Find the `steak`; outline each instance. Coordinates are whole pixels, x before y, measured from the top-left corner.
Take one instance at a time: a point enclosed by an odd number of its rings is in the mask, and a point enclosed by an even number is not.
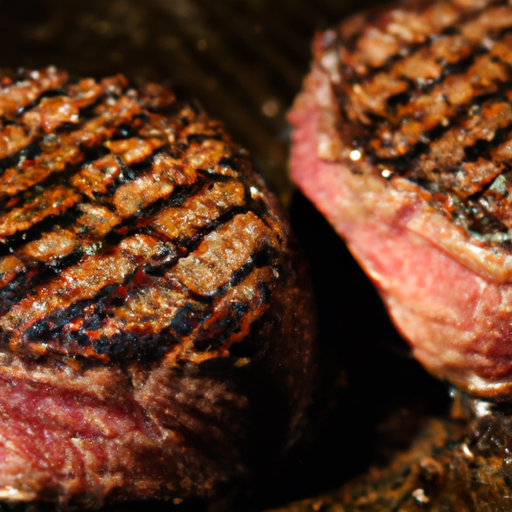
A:
[[[69,79],[66,73],[51,67],[38,71],[1,72],[0,85],[0,499],[15,501],[45,500],[96,507],[109,500],[144,499],[207,499],[248,478],[254,470],[290,446],[300,433],[312,386],[315,321],[308,279],[285,215],[253,167],[249,154],[231,141],[220,123],[212,119],[194,102],[182,98],[171,89],[150,83],[136,91],[122,75],[104,79]]]
[[[434,2],[413,1],[354,16],[335,28],[315,36],[313,67],[289,116],[294,127],[291,166],[292,177],[336,229],[376,285],[397,328],[412,346],[416,357],[436,375],[477,396],[502,400],[512,398],[512,7],[505,1],[469,0],[450,0]]]

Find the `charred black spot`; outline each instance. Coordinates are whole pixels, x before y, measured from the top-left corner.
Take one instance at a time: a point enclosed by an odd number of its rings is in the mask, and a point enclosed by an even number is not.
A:
[[[443,75],[447,76],[454,74],[461,74],[465,72],[474,61],[476,54],[476,52],[470,56],[455,63],[449,64],[444,67],[443,71]]]
[[[65,92],[61,88],[57,89],[53,89],[42,92],[36,100],[25,106],[19,109],[14,116],[19,117],[25,113],[39,105],[43,98],[48,98],[65,95]]]
[[[188,135],[187,136],[187,143],[190,144],[197,143],[199,144],[207,140],[212,139],[212,137],[208,135],[202,134],[190,134]]]
[[[228,340],[231,335],[239,331],[241,321],[246,314],[250,311],[250,306],[243,302],[239,301],[230,305],[229,309],[225,315],[209,326],[208,330],[202,333],[199,338],[194,341],[194,347],[200,351],[210,351],[217,350],[224,343]]]
[[[26,159],[27,160],[32,160],[38,157],[42,152],[41,148],[40,147],[37,143],[30,143],[30,144],[20,151],[20,158],[22,157]]]
[[[454,26],[447,26],[449,27],[445,27],[441,32],[442,35],[451,36],[459,35],[460,34],[460,30],[458,27]]]
[[[62,303],[24,331],[24,342],[30,350],[32,342],[47,344],[48,357],[68,356],[89,359],[91,352],[108,356],[109,360],[130,361],[149,361],[160,358],[183,338],[201,330],[204,321],[211,318],[213,305],[257,267],[269,264],[276,255],[267,247],[255,254],[240,268],[235,271],[229,283],[211,296],[196,296],[193,291],[180,289],[180,293],[187,293],[190,301],[178,309],[175,315],[153,324],[152,319],[163,312],[149,311],[138,326],[123,316],[132,303],[145,300],[143,291],[150,287],[179,286],[170,280],[168,272],[178,260],[197,248],[207,235],[231,220],[235,215],[251,211],[264,218],[268,207],[263,201],[253,202],[245,182],[253,171],[253,165],[247,153],[231,145],[234,156],[220,159],[219,164],[241,173],[246,187],[246,206],[232,208],[208,225],[196,229],[193,236],[185,235],[175,245],[151,228],[151,218],[164,208],[181,206],[186,199],[193,197],[205,188],[234,178],[199,169],[194,185],[176,186],[169,198],[159,199],[116,225],[107,233],[97,229],[96,222],[103,222],[102,213],[106,209],[116,214],[111,198],[120,185],[136,179],[140,174],[151,170],[156,152],[142,162],[127,166],[107,148],[102,137],[92,137],[81,145],[75,161],[71,161],[64,167],[51,161],[55,152],[56,158],[60,158],[59,149],[66,150],[66,141],[61,147],[61,138],[80,128],[85,120],[92,118],[98,119],[109,97],[118,96],[113,87],[92,104],[80,110],[80,124],[63,123],[54,132],[37,139],[22,150],[0,161],[0,173],[23,164],[27,166],[39,165],[38,157],[46,168],[37,182],[28,180],[27,188],[12,198],[3,196],[0,200],[4,212],[21,207],[38,198],[46,187],[62,184],[69,188],[71,178],[83,168],[108,155],[116,159],[121,171],[119,176],[107,185],[108,191],[81,197],[81,202],[61,214],[48,217],[27,229],[7,238],[0,246],[0,257],[14,254],[26,265],[13,279],[0,289],[0,314],[4,314],[22,300],[39,300],[56,277],[92,254],[118,254],[118,246],[124,238],[139,234],[147,234],[164,244],[157,254],[134,258],[131,262],[139,267],[122,281],[107,285],[90,299],[74,302],[72,297],[63,297]],[[19,251],[21,246],[40,239],[43,233],[54,232],[56,228],[67,230],[74,248],[70,255],[51,257],[45,264],[34,261],[39,255]],[[218,331],[214,341],[204,339],[205,347],[213,349],[239,330],[243,318],[250,312],[252,305],[240,300],[226,306],[217,323],[208,326],[208,332]],[[172,143],[159,150],[183,160],[185,151],[210,139],[229,141],[219,127],[217,134],[195,133],[186,135],[186,142]],[[173,112],[172,127],[178,133],[184,126],[197,121],[194,116],[203,110],[191,100],[188,104],[194,113],[176,102],[161,111]],[[116,127],[111,140],[138,136],[139,122],[152,123],[147,111]],[[26,107],[24,111],[34,107],[42,98],[62,95],[64,91],[55,89],[40,95],[37,101]],[[84,218],[83,203],[99,204],[97,221],[94,210]],[[271,293],[264,284],[258,291],[257,305]],[[105,336],[106,326],[114,326],[115,335]],[[153,330],[154,325],[167,325],[159,333]],[[115,127],[107,123],[107,131],[111,134]],[[79,279],[95,278],[77,273]],[[14,121],[5,119],[4,126]]]
[[[237,166],[235,159],[232,157],[223,157],[218,163],[219,166],[231,168],[231,169],[236,170]]]
[[[170,323],[170,328],[174,331],[180,336],[186,336],[192,333],[194,328],[194,324],[197,320],[197,312],[192,304],[187,304],[179,309]]]
[[[250,311],[250,306],[244,302],[239,301],[234,303],[229,306],[236,312],[237,316],[241,317],[242,316]]]
[[[65,91],[61,88],[56,88],[58,89],[53,89],[45,91],[40,95],[40,99],[46,98],[50,98],[60,96],[64,96],[66,95]]]
[[[256,268],[260,268],[270,266],[275,255],[275,251],[272,247],[268,246],[264,246],[260,251],[253,256],[253,263]]]
[[[41,321],[29,327],[25,332],[25,337],[30,341],[38,341],[47,337],[48,337],[51,331],[51,327],[49,325],[47,321]]]
[[[110,152],[106,147],[102,145],[97,145],[99,146],[92,147],[87,149],[85,153],[84,161],[88,162],[98,160],[103,157],[111,153]]]
[[[143,112],[142,113],[135,115],[133,119],[135,120],[139,119],[143,121],[145,123],[149,123],[150,119],[149,115],[147,113]]]
[[[272,296],[272,293],[269,286],[267,282],[263,281],[262,280],[259,284],[258,282],[258,287],[262,294],[263,298],[263,302],[266,304],[270,304]]]
[[[396,94],[392,96],[388,99],[388,105],[391,107],[395,107],[398,105],[402,105],[406,104],[410,101],[411,97],[411,94],[407,92],[403,92],[403,93]]]
[[[92,345],[96,353],[108,356],[110,360],[119,361],[124,361],[137,360],[147,363],[161,359],[170,348],[176,344],[176,340],[166,330],[156,334],[139,332],[127,332],[118,333],[110,338],[103,336],[93,342]]]
[[[137,136],[138,134],[137,130],[135,129],[131,126],[127,124],[122,124],[117,127],[116,137],[114,138],[129,138]]]

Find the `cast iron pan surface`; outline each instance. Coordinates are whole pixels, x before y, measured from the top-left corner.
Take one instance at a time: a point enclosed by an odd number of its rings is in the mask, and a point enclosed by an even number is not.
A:
[[[309,67],[311,39],[315,31],[328,27],[349,13],[372,6],[370,1],[340,0],[87,0],[0,0],[0,67],[21,67],[38,68],[53,64],[79,76],[103,77],[121,72],[136,83],[149,81],[177,84],[201,102],[212,116],[222,119],[234,140],[249,149],[269,184],[288,207],[292,222],[310,265],[315,287],[320,326],[321,372],[324,378],[316,395],[311,430],[282,467],[270,469],[248,499],[235,496],[213,506],[216,512],[232,509],[257,512],[330,490],[353,478],[400,446],[380,441],[390,428],[386,418],[407,418],[424,413],[443,413],[447,406],[446,387],[432,378],[412,359],[407,348],[390,323],[375,290],[328,224],[307,200],[295,191],[288,178],[286,165],[289,130],[284,117]],[[150,503],[110,506],[107,510],[178,510],[197,512],[205,510],[203,505]],[[0,506],[8,510],[27,510],[27,506]],[[37,510],[55,510],[50,505]]]

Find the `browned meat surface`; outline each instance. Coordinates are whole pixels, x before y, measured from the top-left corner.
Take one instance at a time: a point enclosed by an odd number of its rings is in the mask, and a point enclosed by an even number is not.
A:
[[[434,2],[410,1],[385,9],[358,15],[315,38],[313,70],[305,82],[304,92],[297,99],[290,117],[295,127],[291,166],[292,177],[341,234],[377,286],[397,327],[412,345],[416,356],[434,373],[481,397],[509,398],[512,394],[512,251],[511,169],[512,125],[512,7],[505,1],[477,0],[450,0]]]
[[[247,152],[234,144],[217,121],[211,120],[196,104],[178,99],[173,91],[153,84],[136,91],[120,76],[102,80],[69,80],[66,73],[52,69],[1,75],[0,105],[0,498],[16,501],[40,499],[94,505],[113,499],[176,498],[210,498],[228,485],[246,480],[254,466],[272,458],[297,438],[312,388],[314,321],[309,286],[284,214],[255,172]]]

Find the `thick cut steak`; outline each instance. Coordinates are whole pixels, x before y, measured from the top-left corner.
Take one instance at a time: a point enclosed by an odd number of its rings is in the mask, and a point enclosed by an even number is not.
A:
[[[385,10],[361,14],[315,37],[313,67],[289,117],[294,126],[291,170],[293,178],[336,228],[377,286],[398,329],[413,347],[416,357],[433,373],[480,397],[512,398],[512,8],[506,1],[454,0],[434,2],[410,1]]]
[[[45,500],[98,505],[106,500],[157,498],[209,498],[228,485],[245,479],[255,464],[264,462],[293,442],[300,431],[311,390],[314,320],[308,281],[280,207],[254,171],[248,153],[234,144],[217,121],[211,120],[195,103],[177,99],[173,91],[153,84],[133,90],[121,75],[98,82],[92,79],[69,80],[66,73],[50,68],[38,72],[2,73],[0,81],[0,500]]]

